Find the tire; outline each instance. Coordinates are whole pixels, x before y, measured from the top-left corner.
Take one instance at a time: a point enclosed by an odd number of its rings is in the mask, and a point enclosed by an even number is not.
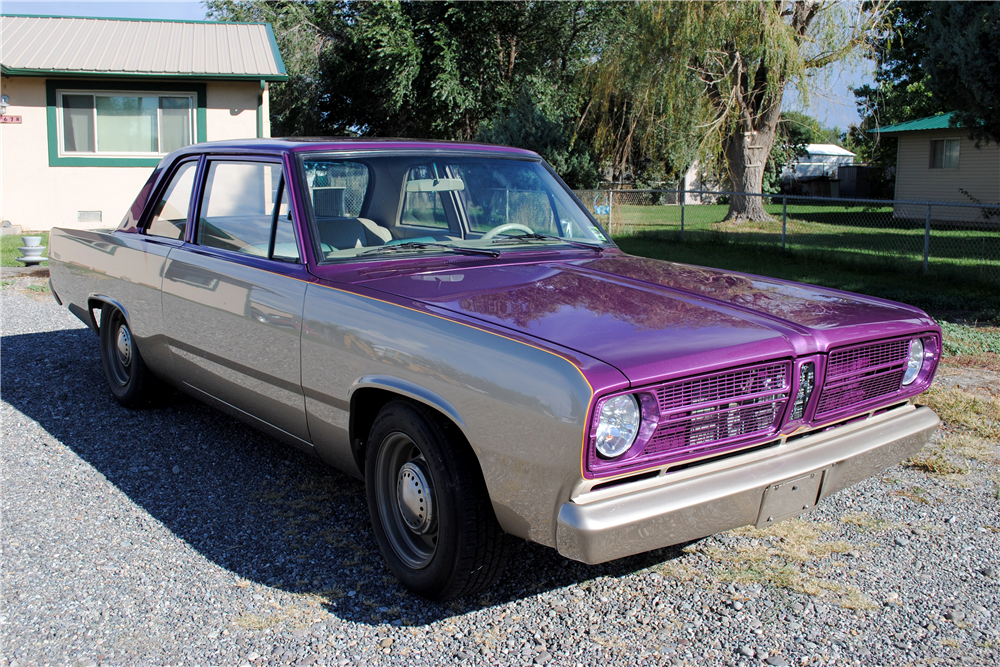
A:
[[[122,312],[117,308],[109,304],[104,304],[101,311],[100,338],[100,348],[103,370],[110,389],[115,399],[125,408],[138,408],[150,404],[162,395],[163,384],[151,373],[145,364],[133,337],[131,330]]]
[[[474,454],[454,425],[426,408],[404,401],[393,401],[381,410],[371,430],[365,464],[367,501],[375,536],[389,569],[408,590],[432,600],[445,601],[475,593],[491,586],[503,569],[507,538],[497,522]]]

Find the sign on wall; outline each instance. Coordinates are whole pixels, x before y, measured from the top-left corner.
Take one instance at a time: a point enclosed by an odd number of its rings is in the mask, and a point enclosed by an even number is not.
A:
[[[0,118],[0,124],[22,124],[22,116],[18,115],[2,115]]]

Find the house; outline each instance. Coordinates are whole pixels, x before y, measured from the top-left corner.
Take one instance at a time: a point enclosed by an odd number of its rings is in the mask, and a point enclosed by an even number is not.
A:
[[[58,16],[0,15],[0,107],[0,219],[40,232],[55,226],[88,228],[116,226],[160,159],[174,149],[201,141],[270,136],[268,113],[268,85],[288,79],[269,24],[62,17]]]
[[[854,153],[833,144],[806,144],[806,154],[789,161],[783,168],[781,175],[783,190],[791,194],[824,197],[841,197],[840,189],[839,168],[843,166],[852,165],[855,157]]]
[[[995,143],[986,143],[977,148],[975,143],[962,128],[951,126],[952,113],[948,113],[874,129],[871,132],[898,138],[895,197],[899,201],[936,201],[969,204],[978,202],[994,204],[1000,201],[1000,147]],[[982,210],[975,208],[940,206],[932,209],[932,217],[937,220],[983,220]],[[918,205],[895,204],[893,217],[924,219],[927,207]]]

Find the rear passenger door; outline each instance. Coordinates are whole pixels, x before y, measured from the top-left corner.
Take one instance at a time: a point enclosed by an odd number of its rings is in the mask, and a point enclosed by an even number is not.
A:
[[[302,259],[302,247],[292,209],[281,161],[242,157],[230,159],[210,158],[204,168],[193,229],[187,230],[184,244],[170,251],[164,272],[162,294],[164,326],[177,378],[196,394],[294,444],[307,447],[309,439],[300,379],[300,342],[304,294],[309,277]]]

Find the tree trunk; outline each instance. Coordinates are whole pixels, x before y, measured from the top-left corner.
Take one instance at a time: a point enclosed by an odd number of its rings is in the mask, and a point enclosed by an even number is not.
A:
[[[739,109],[739,119],[728,138],[724,140],[723,147],[733,191],[737,193],[747,193],[751,196],[737,194],[732,196],[725,221],[736,223],[773,220],[764,209],[764,202],[761,196],[764,170],[776,137],[777,127],[781,117],[781,106],[785,81],[781,81],[776,91],[768,94],[766,89],[769,72],[764,66],[757,66],[752,78],[753,84],[748,81],[749,77],[741,77]]]
[[[724,148],[733,191],[737,193],[761,193],[765,166],[775,139],[777,120],[780,115],[775,113],[774,123],[769,122],[772,114],[764,113],[759,118],[759,122],[752,123],[756,129],[745,133],[743,124],[725,141]],[[736,194],[731,196],[728,213],[725,220],[737,223],[752,221],[765,221],[772,220],[771,216],[764,210],[764,197]]]

